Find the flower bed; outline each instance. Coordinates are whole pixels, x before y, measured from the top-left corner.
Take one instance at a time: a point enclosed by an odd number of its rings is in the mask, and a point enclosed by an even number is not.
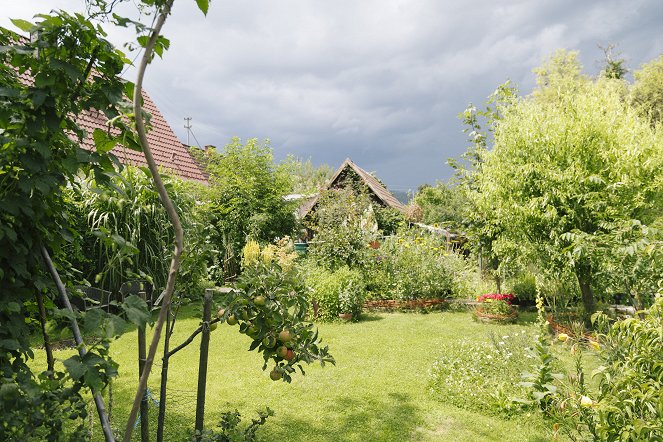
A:
[[[518,310],[511,304],[514,299],[514,294],[489,293],[479,296],[477,299],[478,304],[474,310],[473,315],[476,320],[481,322],[504,323],[510,323],[515,322],[518,316]]]
[[[447,305],[447,301],[442,298],[436,298],[434,299],[404,300],[372,300],[364,302],[364,308],[369,309],[393,310],[406,309],[410,309],[414,310],[419,309],[444,309]]]

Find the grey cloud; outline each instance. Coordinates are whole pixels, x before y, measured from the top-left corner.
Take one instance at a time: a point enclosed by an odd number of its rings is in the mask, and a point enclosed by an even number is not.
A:
[[[289,153],[337,166],[348,155],[365,169],[375,171],[388,185],[415,189],[420,184],[448,178],[453,171],[443,164],[448,157],[458,157],[468,144],[457,116],[471,101],[479,106],[498,85],[510,77],[527,94],[535,84],[531,70],[557,48],[579,49],[587,71],[595,74],[602,55],[596,44],[617,43],[633,69],[663,52],[663,37],[659,31],[663,5],[657,0],[633,0],[581,1],[575,0],[511,1],[357,0],[282,0],[211,1],[209,16],[205,19],[192,1],[178,1],[164,31],[171,40],[171,49],[149,69],[146,87],[180,137],[185,140],[184,117],[192,116],[195,135],[202,144],[224,145],[232,136],[270,138],[278,159]],[[115,31],[110,35],[116,41],[126,38],[126,34]],[[42,2],[31,0],[20,3],[35,5]]]

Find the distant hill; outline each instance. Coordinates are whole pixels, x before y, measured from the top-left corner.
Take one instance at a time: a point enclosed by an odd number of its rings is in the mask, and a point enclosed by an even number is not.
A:
[[[407,205],[408,204],[410,200],[409,195],[409,191],[403,190],[394,190],[390,192],[399,200],[399,201],[405,205]]]

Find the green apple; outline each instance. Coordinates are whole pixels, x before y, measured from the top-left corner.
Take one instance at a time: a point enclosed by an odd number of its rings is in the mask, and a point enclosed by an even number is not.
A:
[[[281,373],[275,369],[270,372],[270,377],[273,381],[277,381],[281,379],[282,377]]]
[[[286,343],[291,341],[292,339],[292,335],[290,331],[288,330],[284,330],[280,332],[278,337],[281,342]]]
[[[255,297],[254,302],[255,305],[260,307],[265,306],[266,302],[266,298],[264,296],[260,295]]]
[[[237,324],[238,322],[237,318],[233,315],[230,315],[226,320],[227,324],[233,326]]]
[[[277,348],[276,352],[277,356],[281,358],[285,358],[287,356],[288,348],[284,346],[281,346]]]

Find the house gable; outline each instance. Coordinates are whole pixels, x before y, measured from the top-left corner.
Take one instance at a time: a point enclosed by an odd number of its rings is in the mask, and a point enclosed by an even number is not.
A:
[[[355,175],[360,181],[366,185],[369,191],[369,195],[374,201],[383,206],[393,208],[405,214],[405,208],[378,179],[357,165],[348,157],[337,170],[329,181],[321,190],[321,192],[335,188],[343,188],[347,186],[349,181],[352,181],[351,175]],[[315,209],[320,197],[320,193],[301,205],[298,211],[298,215],[302,219]]]

